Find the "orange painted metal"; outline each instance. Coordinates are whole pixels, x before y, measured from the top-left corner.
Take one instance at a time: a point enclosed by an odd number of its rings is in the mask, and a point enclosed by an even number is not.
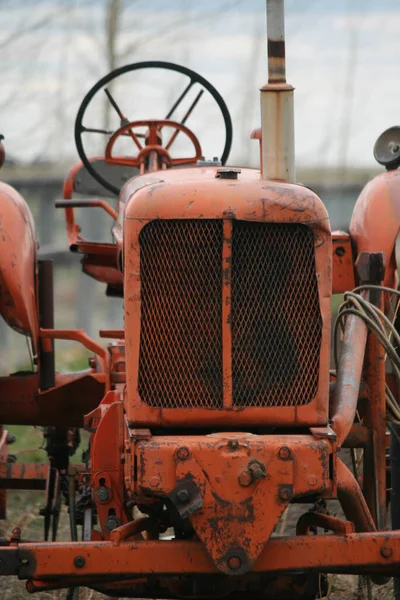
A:
[[[200,144],[197,138],[192,131],[182,124],[171,120],[140,120],[126,123],[111,136],[105,149],[105,157],[106,163],[137,167],[142,167],[148,159],[150,164],[146,170],[153,171],[158,170],[164,161],[169,167],[193,164],[202,157],[202,152]],[[168,150],[169,144],[166,149],[161,145],[160,132],[163,127],[173,128],[177,132],[182,132],[191,142],[195,150],[195,154],[191,157],[183,158],[172,158]],[[127,133],[134,136],[134,140],[139,150],[137,157],[117,157],[113,156],[113,149],[118,138]],[[148,131],[146,135],[146,146],[142,147],[138,141],[133,131],[134,127],[148,127]]]
[[[48,464],[10,463],[6,463],[0,462],[0,489],[38,490],[45,490],[47,481],[48,480],[50,468]]]
[[[229,560],[237,556],[241,562],[236,572],[243,573],[251,569],[263,549],[289,502],[304,495],[329,493],[332,489],[329,474],[329,458],[332,448],[327,440],[316,440],[311,436],[262,436],[250,434],[220,433],[207,436],[158,437],[136,442],[137,476],[134,491],[138,497],[150,495],[163,498],[170,496],[179,484],[183,491],[187,482],[190,499],[187,503],[180,504],[178,491],[178,509],[184,512],[189,501],[194,504],[201,498],[202,506],[189,515],[190,522],[219,569],[226,573],[232,573]],[[249,480],[241,482],[240,474],[249,471]],[[259,476],[255,472],[255,466],[259,471]]]
[[[107,573],[108,579],[158,574],[219,574],[201,542],[192,540],[175,540],[171,541],[135,541],[127,543],[95,542],[22,543],[16,548],[0,548],[1,559],[11,567],[13,555],[19,561],[11,574],[18,574],[20,578],[44,581],[54,578],[76,578],[81,582],[99,581]],[[265,573],[314,570],[331,573],[354,573],[358,572],[396,574],[400,547],[400,535],[398,531],[377,533],[356,533],[344,535],[323,535],[271,538],[253,568],[253,573]],[[83,566],[74,566],[75,557],[82,557]]]
[[[17,191],[7,184],[0,182],[0,203],[1,207],[0,242],[1,257],[0,274],[0,313],[8,324],[16,331],[31,336],[34,351],[37,352],[38,330],[38,318],[36,280],[36,255],[37,243],[33,220],[30,210],[22,197]]]
[[[338,294],[353,290],[356,286],[355,279],[355,269],[353,257],[353,252],[350,235],[346,233],[333,231],[332,234],[332,257],[333,261],[332,286],[332,294]]]
[[[98,405],[104,396],[105,390],[105,374],[91,371],[87,372],[56,374],[55,387],[39,393],[39,377],[37,373],[21,374],[0,378],[0,420],[11,424],[44,426],[49,425],[83,427],[84,416]]]

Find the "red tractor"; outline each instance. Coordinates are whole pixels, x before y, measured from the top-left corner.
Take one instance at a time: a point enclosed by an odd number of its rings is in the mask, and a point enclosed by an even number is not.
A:
[[[76,119],[75,138],[81,162],[68,173],[59,207],[65,209],[70,249],[82,256],[83,272],[106,284],[107,294],[124,298],[124,328],[100,331],[100,337],[113,340],[106,346],[94,341],[82,330],[57,330],[53,322],[52,263],[37,260],[34,224],[24,200],[6,184],[0,186],[1,219],[0,312],[11,327],[29,336],[37,370],[0,379],[0,421],[45,426],[50,465],[25,465],[7,462],[7,432],[3,430],[0,445],[0,487],[47,490],[45,542],[24,541],[15,529],[0,547],[0,573],[26,579],[29,592],[84,586],[115,597],[150,598],[192,598],[311,599],[325,595],[327,573],[363,574],[380,584],[397,575],[400,558],[400,531],[388,528],[389,431],[393,438],[392,464],[397,464],[400,416],[398,334],[395,322],[398,304],[395,245],[400,223],[400,150],[398,129],[389,130],[377,141],[376,158],[389,169],[367,185],[356,204],[349,233],[332,233],[326,208],[314,191],[295,183],[293,128],[293,88],[286,83],[283,1],[268,2],[269,83],[261,90],[261,128],[251,135],[260,141],[260,170],[225,166],[232,141],[232,124],[225,102],[211,84],[191,70],[164,62],[137,63],[115,70],[97,83],[84,98]],[[126,74],[150,68],[175,71],[188,79],[165,118],[130,121],[120,107],[127,104],[121,81]],[[212,96],[225,122],[225,142],[219,159],[205,160],[199,140],[186,123],[204,93]],[[74,207],[102,207],[113,219],[112,244],[85,240],[74,217]],[[75,340],[93,353],[89,371],[64,374],[54,372],[54,343],[58,339]],[[120,121],[116,131],[87,125],[87,110],[99,95],[107,100]],[[61,489],[69,504],[72,541],[56,542]],[[76,448],[82,426],[90,433],[90,454],[82,464],[70,464],[71,449]],[[85,147],[89,134],[107,140],[103,155],[88,159]],[[331,294],[345,294],[334,328],[331,353]],[[339,450],[346,448],[364,458],[362,468],[347,466]],[[282,534],[281,520],[288,509],[297,517],[295,526]],[[399,475],[393,466],[393,497],[400,493]],[[330,500],[337,499],[342,510],[331,515]],[[181,139],[191,146],[187,154],[178,150]],[[118,197],[115,209],[105,198],[112,193]],[[0,508],[4,517],[6,495],[2,493]],[[182,119],[174,117],[187,102]],[[400,526],[395,508],[392,526]]]

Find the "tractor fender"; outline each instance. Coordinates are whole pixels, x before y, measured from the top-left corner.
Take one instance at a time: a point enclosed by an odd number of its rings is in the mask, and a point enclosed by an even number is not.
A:
[[[385,256],[385,285],[392,287],[397,286],[397,281],[395,247],[400,227],[400,170],[393,170],[378,175],[367,184],[362,191],[355,205],[349,229],[357,254],[361,252],[383,252]]]
[[[37,350],[38,332],[38,314],[36,292],[36,265],[37,243],[33,218],[29,208],[22,196],[13,188],[7,184],[0,182],[0,313],[9,326],[18,332],[31,337],[33,348]]]

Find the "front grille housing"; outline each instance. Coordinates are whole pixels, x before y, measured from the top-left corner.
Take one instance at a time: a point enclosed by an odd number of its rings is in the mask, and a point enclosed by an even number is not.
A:
[[[202,408],[212,410],[224,410],[227,397],[233,408],[303,406],[312,401],[318,391],[319,367],[322,327],[315,267],[314,235],[310,228],[301,224],[284,224],[230,220],[230,239],[224,241],[224,221],[220,219],[153,220],[142,228],[139,238],[140,250],[141,311],[138,390],[141,401],[153,408]],[[228,278],[230,285],[230,313],[227,320],[223,319],[223,287]],[[230,255],[228,274],[223,268],[224,244],[228,244]],[[228,382],[226,371],[227,361],[230,365]],[[228,327],[231,334],[223,335]]]

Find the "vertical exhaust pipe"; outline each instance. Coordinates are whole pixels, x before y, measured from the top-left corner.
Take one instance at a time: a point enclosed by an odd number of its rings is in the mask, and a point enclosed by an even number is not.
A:
[[[268,179],[295,182],[294,135],[294,88],[286,82],[285,45],[284,18],[284,0],[266,0],[267,8],[268,62],[268,84],[261,88],[262,153],[261,173],[263,179]]]

